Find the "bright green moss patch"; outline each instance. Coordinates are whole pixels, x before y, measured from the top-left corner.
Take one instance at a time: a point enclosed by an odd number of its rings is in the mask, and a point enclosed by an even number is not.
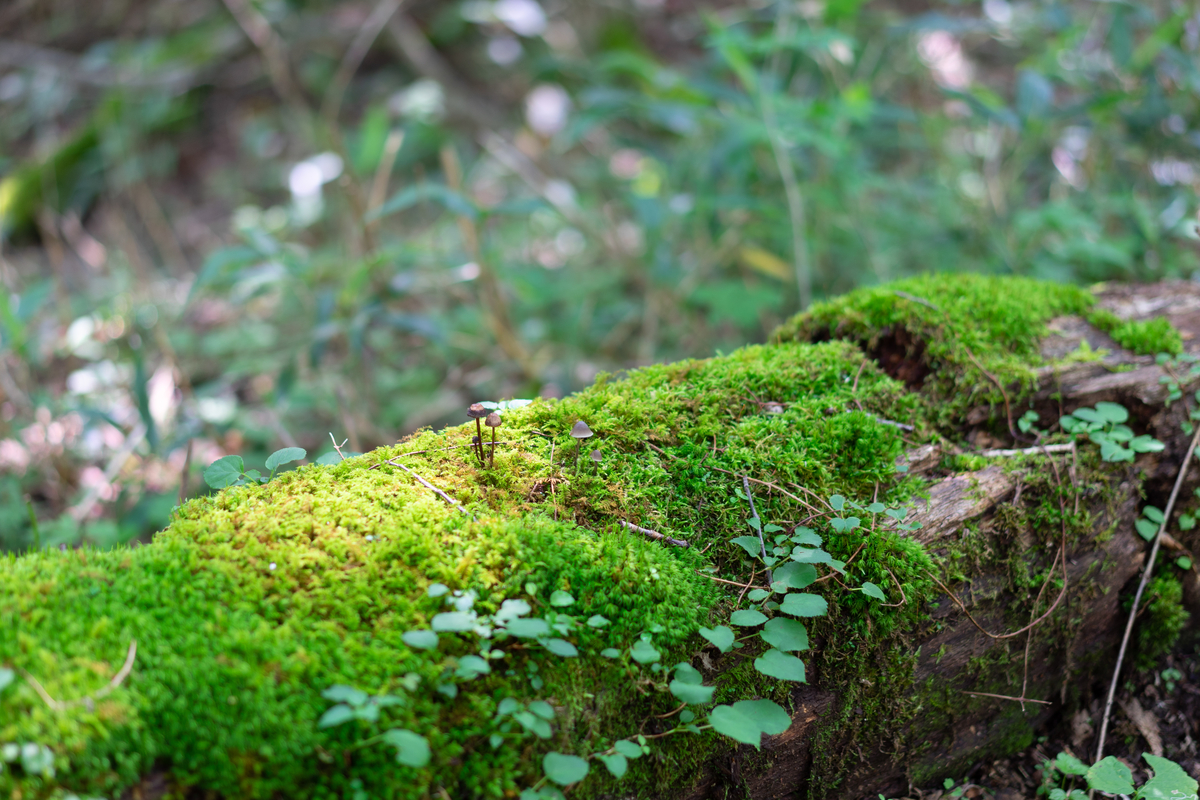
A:
[[[1093,309],[1087,316],[1088,321],[1097,328],[1106,332],[1123,348],[1144,355],[1156,355],[1160,353],[1179,355],[1183,350],[1182,336],[1166,318],[1158,317],[1148,320],[1123,320],[1107,309]]]
[[[959,274],[923,276],[880,286],[861,289],[817,305],[784,324],[774,335],[778,341],[819,341],[831,338],[854,340],[889,363],[912,384],[939,398],[939,421],[944,423],[972,403],[1001,401],[994,381],[1031,388],[1035,368],[1043,363],[1038,349],[1048,321],[1060,315],[1084,314],[1095,304],[1092,294],[1081,288],[1021,278]]]

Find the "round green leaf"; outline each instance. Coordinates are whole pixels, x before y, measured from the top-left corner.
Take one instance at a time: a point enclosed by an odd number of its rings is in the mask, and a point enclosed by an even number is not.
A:
[[[543,618],[518,618],[507,621],[505,629],[514,636],[522,638],[537,638],[549,634],[550,630],[549,626]]]
[[[561,657],[577,657],[579,654],[575,646],[563,639],[559,638],[550,638],[541,641],[541,644],[550,652]]]
[[[477,618],[474,612],[443,612],[434,616],[431,621],[431,626],[434,632],[460,632],[473,630]]]
[[[703,682],[700,672],[686,662],[682,662],[674,666],[675,678],[683,682],[698,685]]]
[[[619,754],[608,755],[598,754],[597,757],[614,777],[620,779],[625,775],[628,767],[628,762],[625,756]]]
[[[809,645],[806,627],[797,620],[785,618],[775,618],[768,621],[759,635],[761,639],[773,647],[783,651],[803,651],[808,649]]]
[[[433,583],[427,589],[427,596],[436,598],[443,595],[450,591],[447,585],[440,583]]]
[[[13,682],[15,678],[15,673],[12,669],[0,667],[0,691],[1,691]]]
[[[767,617],[760,612],[752,609],[744,609],[733,612],[731,616],[730,623],[740,627],[751,627],[759,625],[767,621]]]
[[[276,451],[269,456],[265,463],[266,469],[273,473],[279,466],[301,460],[305,458],[307,454],[305,448],[296,447],[287,447]]]
[[[817,573],[814,565],[802,563],[789,562],[773,570],[773,578],[775,582],[784,582],[788,588],[797,589],[803,589],[812,584],[817,578]]]
[[[790,727],[791,721],[790,715],[781,707],[773,701],[764,699],[744,700],[734,703],[733,707],[756,721],[763,732],[769,735],[778,735],[783,733]]]
[[[771,649],[755,660],[754,665],[759,672],[770,677],[798,682],[805,683],[805,667],[803,662],[798,658],[775,649]]]
[[[751,745],[758,749],[761,743],[762,730],[754,719],[746,713],[728,705],[719,705],[713,709],[709,715],[709,722],[717,732],[722,734],[742,743]]]
[[[808,527],[801,526],[796,528],[790,538],[796,544],[810,546],[820,546],[822,542],[821,537]]]
[[[589,768],[587,761],[576,756],[550,752],[543,757],[543,769],[546,776],[551,781],[561,786],[567,786],[581,781],[588,774]]]
[[[647,641],[640,639],[635,642],[630,651],[631,657],[640,664],[648,664],[654,662],[659,661],[661,657],[660,653]]]
[[[832,508],[837,511],[843,510],[846,502],[845,498],[839,494],[835,494],[829,499],[829,503]]]
[[[690,704],[704,704],[712,701],[715,687],[685,682],[679,679],[674,679],[669,685],[670,692],[681,701]]]
[[[1060,752],[1056,758],[1054,764],[1057,769],[1061,772],[1068,775],[1086,775],[1089,767],[1080,760],[1074,756],[1064,752]]]
[[[404,765],[418,768],[426,766],[429,762],[431,753],[427,740],[418,734],[406,729],[392,729],[385,732],[382,739],[397,749],[397,761]]]
[[[1153,522],[1160,524],[1165,520],[1164,515],[1162,511],[1156,507],[1151,505],[1147,505],[1142,510],[1142,514],[1147,518]]]
[[[1095,764],[1086,772],[1086,778],[1089,788],[1107,793],[1129,795],[1133,794],[1134,788],[1130,769],[1113,756],[1108,756]]]
[[[551,595],[549,601],[552,606],[557,607],[566,607],[572,605],[575,601],[572,595],[568,592],[561,590],[556,590]]]
[[[620,651],[614,648],[606,648],[600,651],[600,656],[607,658],[618,658],[620,655]]]
[[[1147,541],[1152,540],[1157,534],[1159,529],[1159,525],[1145,518],[1140,518],[1135,523],[1135,527],[1138,533]]]
[[[1165,447],[1164,443],[1148,435],[1142,435],[1134,438],[1129,442],[1130,448],[1136,452],[1144,453],[1153,452],[1159,452],[1163,451]]]
[[[712,629],[701,627],[699,630],[700,635],[706,639],[723,653],[729,652],[734,642],[735,638],[734,634],[731,629],[725,626],[718,626]]]
[[[529,613],[532,609],[528,602],[520,599],[505,599],[494,616],[497,621],[505,621],[521,617]]]
[[[861,589],[862,593],[881,601],[885,601],[886,597],[882,590],[876,584],[869,582],[863,582]]]
[[[430,630],[414,630],[403,633],[401,638],[403,642],[411,647],[418,649],[432,649],[437,647],[439,640],[437,634]]]
[[[610,622],[608,619],[600,615],[593,615],[585,622],[589,627],[600,628],[607,626]]]
[[[819,595],[800,593],[791,593],[786,595],[780,607],[781,612],[789,615],[799,617],[817,617],[826,615],[828,608],[826,600]]]
[[[622,755],[631,760],[641,757],[643,753],[642,747],[631,740],[619,740],[614,743],[614,749]]]
[[[1115,423],[1125,423],[1129,418],[1128,412],[1122,405],[1104,401],[1096,403],[1095,410],[1104,421]]]
[[[533,713],[545,720],[552,721],[555,716],[554,708],[548,703],[544,701],[534,701],[529,704],[529,710]]]
[[[327,728],[342,724],[354,718],[354,711],[350,706],[340,703],[328,709],[321,717],[318,722],[318,728]]]
[[[1139,791],[1139,797],[1148,800],[1179,800],[1190,797],[1196,797],[1198,788],[1197,781],[1193,779],[1176,763],[1168,759],[1144,753],[1143,757],[1154,772],[1153,778],[1146,782]]]
[[[240,455],[228,455],[213,462],[204,472],[204,479],[209,486],[214,489],[223,489],[237,482],[244,472],[244,462]]]
[[[361,690],[347,685],[338,684],[330,687],[322,692],[322,697],[335,702],[344,702],[356,707],[365,704],[369,698],[366,692]]]

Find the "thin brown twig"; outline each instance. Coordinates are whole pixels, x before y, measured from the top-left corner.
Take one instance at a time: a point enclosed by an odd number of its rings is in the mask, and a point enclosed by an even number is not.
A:
[[[1022,703],[1026,702],[1047,705],[1053,704],[1048,701],[1039,700],[1023,697],[1015,697],[997,694],[960,690],[960,693],[969,695],[987,697],[1008,700]]]
[[[642,534],[652,539],[664,541],[669,544],[685,548],[690,546],[687,541],[673,538],[656,531],[646,528],[638,526],[623,520],[618,520],[618,524],[628,529]]]
[[[761,518],[756,510],[752,493],[750,488],[748,476],[743,475],[743,486],[753,517],[759,522],[756,531],[760,542],[761,554],[765,565],[767,558],[765,547],[765,541],[762,532],[762,522]],[[773,583],[772,573],[769,567],[766,570],[767,584]]]
[[[90,695],[72,701],[58,701],[54,700],[36,678],[25,670],[21,670],[23,676],[45,703],[54,710],[62,710],[77,705],[91,705],[95,700],[105,697],[120,686],[131,672],[136,655],[137,645],[136,640],[131,640],[124,664],[107,685]]]
[[[1098,739],[1096,760],[1099,761],[1103,756],[1106,734],[1121,668],[1142,597],[1153,570],[1163,534],[1173,511],[1181,487],[1183,483],[1198,443],[1200,443],[1200,426],[1197,426],[1190,443],[1164,512],[1163,520],[1154,539],[1150,554],[1137,589],[1121,643],[1106,702]]]
[[[718,578],[714,576],[708,575],[696,569],[697,574],[719,583],[730,585],[741,588],[750,588],[767,590],[770,587],[758,586],[751,584],[744,584],[724,579]]]
[[[673,716],[681,711],[686,707],[687,703],[685,702],[678,707],[671,711],[664,714],[658,715],[653,715],[653,718],[658,719],[664,719]]]
[[[887,571],[892,578],[901,594],[901,600],[899,603],[887,604],[882,604],[883,607],[898,607],[906,604],[907,600],[906,595],[901,584],[889,568],[885,567],[885,571]]]
[[[753,582],[758,573],[758,570],[753,570],[750,578],[750,582],[744,586],[735,605],[735,609],[739,606],[749,587]]]
[[[424,486],[437,494],[444,500],[455,507],[461,512],[472,517],[474,516],[444,491],[434,486],[410,468],[393,460],[388,460],[387,463],[400,468],[411,475]]]

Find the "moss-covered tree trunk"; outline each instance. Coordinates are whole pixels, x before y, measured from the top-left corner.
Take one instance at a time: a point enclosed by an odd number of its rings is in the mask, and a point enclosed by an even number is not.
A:
[[[29,799],[69,791],[114,795],[160,784],[227,797],[511,797],[545,792],[577,762],[542,762],[545,752],[584,757],[590,771],[571,796],[636,797],[872,798],[963,771],[972,761],[1022,748],[1042,721],[1082,705],[1108,677],[1124,616],[1122,602],[1147,550],[1134,525],[1146,504],[1162,508],[1187,446],[1189,348],[1200,322],[1200,292],[1189,284],[1084,291],[1026,281],[962,277],[925,278],[862,291],[817,307],[783,327],[774,342],[713,359],[647,368],[566,399],[505,410],[494,467],[468,444],[475,425],[427,433],[332,467],[313,466],[188,503],[152,545],[131,550],[38,553],[0,561],[0,664],[14,672],[0,691],[0,744],[36,744],[54,763],[12,761],[0,774],[0,795]],[[1188,481],[1151,599],[1138,630],[1134,662],[1167,648],[1199,601],[1195,572],[1173,562],[1200,544],[1190,529],[1195,478]],[[1102,401],[1127,409],[1129,434],[1161,440],[1131,461],[1059,426],[1059,416]],[[709,730],[711,706],[757,698],[782,705],[792,722],[755,748]],[[787,670],[758,668],[773,647],[803,658],[805,681]],[[322,726],[319,721],[336,703],[361,710],[357,721]],[[620,781],[601,765],[641,744]],[[427,764],[409,739],[381,736],[384,729],[405,730],[430,746]],[[131,638],[139,641],[132,671],[116,680]],[[768,553],[777,583],[767,587],[759,549]],[[789,598],[805,598],[821,610],[792,613]],[[596,434],[585,442],[569,436],[578,419]],[[797,641],[791,614],[807,624],[807,646]],[[723,639],[722,625],[737,629],[738,646]]]

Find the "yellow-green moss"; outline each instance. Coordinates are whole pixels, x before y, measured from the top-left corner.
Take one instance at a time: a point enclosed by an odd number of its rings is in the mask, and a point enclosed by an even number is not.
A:
[[[1087,320],[1094,326],[1108,333],[1120,346],[1139,354],[1152,355],[1163,353],[1178,355],[1183,351],[1182,335],[1166,318],[1156,317],[1149,320],[1123,320],[1107,309],[1096,308],[1087,313]]]

